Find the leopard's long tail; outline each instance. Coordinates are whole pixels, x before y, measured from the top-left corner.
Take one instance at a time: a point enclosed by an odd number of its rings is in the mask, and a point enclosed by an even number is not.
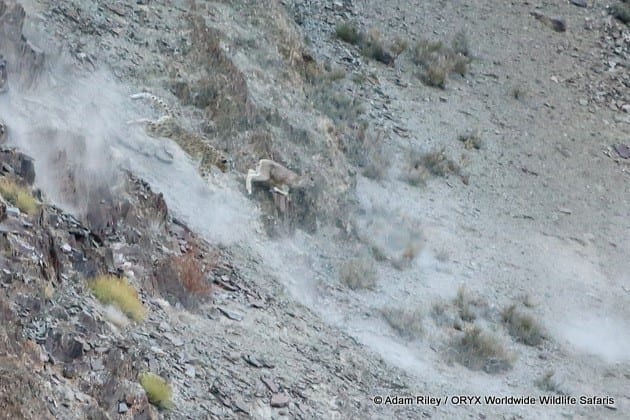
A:
[[[164,100],[160,98],[155,95],[148,92],[142,92],[130,95],[130,98],[134,100],[141,99],[147,99],[151,101],[159,106],[165,111],[168,116],[172,116],[174,115],[172,110],[169,106]]]

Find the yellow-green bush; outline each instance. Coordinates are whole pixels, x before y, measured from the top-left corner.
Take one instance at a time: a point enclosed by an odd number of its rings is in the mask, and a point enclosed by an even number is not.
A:
[[[151,373],[145,373],[140,375],[140,382],[146,393],[149,402],[162,409],[168,409],[172,407],[172,391],[170,386],[166,380],[155,374]]]
[[[4,177],[0,179],[0,193],[10,204],[19,208],[21,212],[32,215],[36,212],[39,206],[38,202],[33,196],[31,192],[28,188],[24,187],[9,179]]]
[[[100,276],[89,282],[90,288],[94,294],[102,303],[115,305],[117,307],[128,316],[135,321],[142,321],[146,316],[146,310],[139,298],[136,289],[124,279],[113,276]]]

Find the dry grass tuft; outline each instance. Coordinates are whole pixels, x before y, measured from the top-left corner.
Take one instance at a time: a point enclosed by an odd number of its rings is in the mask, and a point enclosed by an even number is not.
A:
[[[344,262],[340,270],[340,276],[343,283],[353,290],[362,289],[369,289],[374,288],[377,282],[376,268],[373,262],[367,254]]]
[[[29,188],[23,187],[14,181],[2,176],[0,179],[0,194],[12,205],[20,209],[21,212],[32,215],[39,209],[39,204],[32,194]]]
[[[362,175],[370,179],[377,180],[383,180],[387,175],[389,166],[390,156],[384,149],[384,131],[371,128],[367,123],[363,123],[356,132],[347,134],[344,138],[349,140],[344,142],[344,152],[350,161],[361,169]]]
[[[509,370],[512,366],[511,358],[498,339],[489,333],[485,332],[478,326],[471,326],[465,329],[464,333],[452,342],[452,349],[455,355],[455,360],[464,366],[472,370],[482,370],[488,373],[497,373]]]
[[[328,83],[323,83],[315,87],[312,94],[312,102],[315,108],[319,110],[326,115],[337,124],[352,122],[356,121],[360,115],[364,112],[364,108],[361,99],[357,97],[351,97],[342,91],[336,89]]]
[[[511,305],[503,311],[502,318],[511,336],[517,341],[530,346],[537,346],[542,342],[545,336],[542,328],[536,320],[531,316],[523,313],[516,308],[516,305]]]
[[[410,338],[418,338],[422,336],[423,332],[423,327],[422,320],[424,315],[422,310],[418,308],[414,309],[400,309],[388,308],[381,311],[389,325],[401,335]]]
[[[473,322],[477,317],[473,308],[473,304],[470,297],[466,291],[465,287],[460,287],[454,301],[454,304],[457,309],[459,318],[465,322]]]
[[[464,76],[467,72],[467,66],[470,60],[465,54],[456,52],[452,49],[445,46],[442,42],[438,41],[421,40],[417,43],[412,51],[412,60],[419,69],[418,76],[426,85],[434,87],[445,88],[447,79],[449,74],[454,73]],[[458,49],[466,48],[468,54],[468,49],[467,44],[463,46],[463,42],[460,38],[456,43]]]
[[[471,53],[468,39],[464,31],[460,31],[455,34],[451,43],[451,47],[454,52],[463,56],[468,57],[472,54]]]
[[[476,129],[460,135],[458,138],[463,144],[464,142],[464,147],[469,150],[474,149],[478,150],[481,149],[483,144],[481,136],[481,131],[478,129]]]
[[[170,386],[166,380],[155,374],[151,373],[144,373],[139,377],[140,382],[146,393],[148,400],[157,407],[163,409],[169,409],[173,407],[172,398],[172,391]]]
[[[435,151],[424,154],[421,158],[422,165],[432,174],[436,176],[446,177],[449,174],[459,174],[460,170],[457,164],[445,155],[444,149],[439,151]]]
[[[336,29],[336,36],[341,40],[345,42],[350,44],[357,45],[363,42],[364,35],[360,32],[356,23],[350,22],[345,22],[337,25],[335,29]]]
[[[519,86],[514,86],[511,91],[511,95],[514,99],[519,100],[523,99],[525,96],[525,91]]]
[[[143,321],[146,317],[146,310],[139,298],[136,289],[124,279],[113,276],[99,276],[89,282],[89,286],[96,298],[104,304],[113,304],[134,321]]]
[[[554,378],[555,372],[551,370],[544,373],[539,379],[535,381],[535,385],[540,389],[545,392],[551,392],[562,395],[565,393],[561,389],[560,383]]]
[[[397,57],[398,56],[408,49],[408,42],[404,39],[400,37],[396,37],[392,42],[390,47],[390,51],[391,49],[393,55]]]
[[[359,30],[357,24],[352,22],[344,22],[336,26],[336,36],[341,40],[350,44],[359,46],[364,56],[386,64],[392,64],[395,58],[385,47],[382,41],[379,33],[375,30],[371,30],[367,34]],[[406,46],[399,42],[392,46],[402,52]]]
[[[416,186],[424,185],[430,174],[431,175],[445,177],[449,174],[460,174],[460,168],[456,163],[447,157],[443,149],[426,153],[411,152],[407,162],[405,174],[403,179],[411,185]]]

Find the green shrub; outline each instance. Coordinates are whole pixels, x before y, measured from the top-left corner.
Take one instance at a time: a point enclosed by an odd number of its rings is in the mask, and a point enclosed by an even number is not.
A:
[[[341,281],[353,290],[360,289],[367,289],[372,288],[377,284],[376,267],[368,255],[365,255],[346,261],[342,266],[340,271]]]
[[[420,338],[423,332],[423,327],[422,323],[423,313],[419,308],[413,309],[401,309],[387,308],[382,311],[383,316],[390,326],[400,334],[407,337],[414,338]]]
[[[141,321],[145,319],[146,315],[146,309],[138,298],[138,294],[135,288],[124,279],[109,275],[107,276],[99,276],[89,282],[89,286],[96,298],[104,304],[111,304],[117,307],[128,316],[135,321]]]
[[[455,352],[455,357],[458,362],[464,366],[472,370],[483,370],[488,373],[496,373],[508,370],[512,367],[511,359],[502,345],[495,337],[484,331],[478,326],[472,326],[465,329],[463,335],[453,341],[453,348]]]
[[[155,374],[151,373],[145,373],[139,376],[140,382],[146,393],[149,402],[161,409],[168,409],[172,408],[172,389],[166,380]]]
[[[20,209],[20,211],[30,215],[34,214],[39,209],[39,204],[32,194],[30,190],[5,177],[0,179],[0,194],[12,205]]]
[[[337,25],[336,28],[336,34],[339,39],[345,42],[355,45],[360,44],[363,40],[363,36],[355,23],[344,22]]]
[[[530,346],[536,346],[542,342],[544,338],[544,334],[542,328],[536,320],[531,316],[523,313],[517,310],[516,305],[512,305],[503,311],[502,318],[511,336],[516,340]]]

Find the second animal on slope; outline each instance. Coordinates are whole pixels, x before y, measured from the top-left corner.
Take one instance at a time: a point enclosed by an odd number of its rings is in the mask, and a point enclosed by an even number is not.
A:
[[[174,113],[164,100],[148,92],[140,92],[130,96],[130,98],[135,100],[142,99],[148,100],[156,104],[164,110],[165,114],[155,120],[145,118],[129,121],[128,124],[143,124],[147,133],[153,137],[162,137],[169,138],[176,142],[183,150],[195,159],[199,159],[199,168],[203,175],[210,172],[212,165],[223,172],[227,172],[230,167],[230,159],[222,152],[210,144],[209,140],[186,129],[179,124]]]
[[[252,194],[252,182],[262,182],[267,184],[272,187],[272,191],[287,197],[291,188],[300,188],[310,186],[314,184],[314,180],[312,176],[307,173],[300,175],[280,164],[272,160],[266,159],[261,159],[254,170],[252,169],[249,170],[246,178],[246,187],[248,194]]]

